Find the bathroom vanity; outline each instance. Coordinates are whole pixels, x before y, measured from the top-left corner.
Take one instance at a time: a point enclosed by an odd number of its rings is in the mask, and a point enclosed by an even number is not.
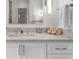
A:
[[[7,59],[73,59],[72,56],[73,58],[72,54],[73,56],[73,42],[72,33],[67,32],[62,35],[53,35],[45,33],[33,33],[29,34],[31,33],[27,34],[16,34],[18,35],[14,34],[7,34],[7,48],[6,46],[7,50],[6,49],[7,53]]]
[[[73,59],[73,39],[72,24],[72,20],[69,16],[69,18],[67,17],[63,17],[67,15],[64,11],[63,9],[64,7],[64,10],[66,5],[70,5],[72,2],[72,0],[7,0],[7,21],[6,32],[7,30],[6,37],[6,59]],[[54,35],[47,33],[47,32],[50,26],[51,27],[53,26],[57,26],[63,29],[63,34],[59,35]],[[67,12],[66,9],[65,11]]]

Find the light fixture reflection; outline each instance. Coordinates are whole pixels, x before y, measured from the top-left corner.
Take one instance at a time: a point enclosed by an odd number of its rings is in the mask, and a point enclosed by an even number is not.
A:
[[[52,12],[52,5],[51,7],[52,3],[52,0],[47,0],[47,4],[48,10],[48,14],[51,14]]]
[[[41,20],[41,19],[43,16],[43,10],[41,9],[36,9],[34,13],[35,17],[35,20]]]
[[[40,10],[36,10],[36,15],[40,17],[44,16],[43,15],[43,10],[39,9]]]

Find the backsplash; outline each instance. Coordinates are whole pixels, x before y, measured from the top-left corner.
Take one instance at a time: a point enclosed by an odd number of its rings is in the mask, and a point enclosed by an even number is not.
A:
[[[43,28],[45,27],[40,28],[42,27],[38,27],[34,28],[7,28],[7,32],[21,32],[19,31],[23,30],[23,32],[27,32],[36,33],[47,33],[48,28],[47,27]]]
[[[7,28],[6,31],[9,32],[19,32],[20,30],[20,28]]]

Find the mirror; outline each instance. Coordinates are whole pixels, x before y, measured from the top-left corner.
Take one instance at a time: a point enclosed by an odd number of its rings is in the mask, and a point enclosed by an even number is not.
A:
[[[29,14],[30,18],[30,23],[33,24],[37,24],[35,23],[42,24],[43,22],[43,0],[30,0],[30,10],[29,8],[30,12]]]
[[[43,0],[9,0],[9,24],[25,24],[32,23],[30,24],[38,23],[42,23],[43,21]]]
[[[12,24],[27,24],[29,19],[29,0],[9,0],[9,23]]]
[[[58,25],[59,17],[59,8],[58,10],[59,6],[59,0],[9,0],[9,16],[8,20],[9,18],[8,23],[11,24],[38,24],[53,25]]]

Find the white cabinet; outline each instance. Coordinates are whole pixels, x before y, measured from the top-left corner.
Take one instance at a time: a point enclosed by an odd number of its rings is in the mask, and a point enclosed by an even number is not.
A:
[[[18,53],[19,51],[18,52],[19,47],[19,43],[7,43],[6,48],[6,59],[20,59],[20,57]]]
[[[62,42],[58,41],[54,41],[50,42],[7,42],[7,51],[6,49],[7,53],[7,59],[73,59],[72,56],[73,50],[72,46],[73,48],[72,44],[73,46],[72,42],[64,42],[60,41]]]
[[[11,43],[13,42],[9,43],[8,41],[7,46],[7,51],[6,49],[7,53],[6,51],[7,55],[7,59],[47,59],[45,57],[46,53],[45,49],[45,45],[41,43]]]
[[[72,42],[68,42],[64,41],[65,42],[60,41],[62,42],[52,42],[47,44],[47,59],[73,59],[73,54],[72,56],[73,52],[73,46]]]
[[[45,59],[45,53],[46,55],[45,51],[46,53],[45,49],[45,45],[40,43],[26,43],[24,44],[25,48],[25,54],[23,58],[24,59]]]

